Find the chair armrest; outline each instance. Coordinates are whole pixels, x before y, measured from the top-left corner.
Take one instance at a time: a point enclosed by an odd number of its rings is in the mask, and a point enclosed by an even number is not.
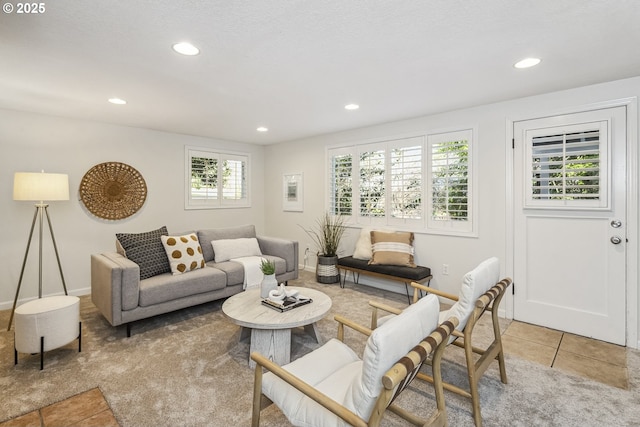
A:
[[[378,324],[378,310],[382,310],[389,313],[397,315],[401,313],[403,309],[396,308],[380,302],[369,300],[369,304],[372,308],[371,329],[377,328]]]
[[[435,289],[415,282],[411,282],[411,285],[414,289],[414,302],[417,301],[419,291],[424,291],[428,293],[432,293],[436,295],[453,301],[459,301],[459,296]]]
[[[338,334],[337,338],[344,343],[344,326],[347,326],[354,330],[363,334],[367,336],[371,335],[372,331],[371,329],[358,324],[340,315],[335,315],[334,318],[338,323]]]
[[[256,384],[254,385],[257,389],[258,385],[261,391],[261,378],[262,368],[264,368],[295,388],[345,421],[350,425],[361,427],[367,427],[367,423],[356,414],[302,380],[268,359],[259,353],[253,351],[250,358],[256,362],[255,375]]]

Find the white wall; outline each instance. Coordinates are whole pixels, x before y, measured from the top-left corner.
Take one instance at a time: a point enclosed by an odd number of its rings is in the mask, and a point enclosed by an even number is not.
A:
[[[512,275],[511,254],[507,253],[510,197],[507,192],[508,158],[511,154],[510,121],[569,111],[582,108],[586,105],[630,97],[640,97],[640,77],[629,79],[526,98],[370,127],[269,146],[264,158],[269,167],[265,172],[266,190],[275,201],[266,207],[267,232],[271,234],[281,234],[298,239],[301,243],[301,258],[304,254],[305,243],[311,241],[297,223],[309,228],[326,208],[326,147],[377,138],[392,137],[408,133],[474,127],[478,130],[475,141],[478,148],[478,185],[476,192],[479,209],[479,238],[451,237],[418,233],[415,240],[416,258],[419,263],[431,267],[434,277],[430,285],[457,294],[461,276],[488,256],[498,256],[502,261],[502,274]],[[282,212],[282,173],[304,171],[304,213]],[[628,312],[629,328],[635,338],[639,328],[637,314],[639,302],[637,276],[638,252],[631,252],[630,267],[633,279],[630,306],[635,307],[636,313]],[[359,229],[352,229],[342,245],[343,255],[352,253]],[[638,145],[637,119],[636,128],[630,134],[629,145]],[[633,234],[628,239],[637,242],[637,225],[629,224]],[[442,264],[449,264],[449,275],[442,275]],[[361,283],[380,284],[372,279],[361,277]],[[638,158],[630,159],[637,171]],[[306,264],[315,267],[314,257]],[[636,347],[637,337],[629,344]],[[637,216],[638,206],[631,206]],[[639,188],[636,181],[632,188]],[[405,290],[394,286],[399,292]]]
[[[305,245],[312,242],[299,225],[310,227],[325,210],[325,147],[382,137],[391,137],[408,133],[474,126],[477,130],[479,186],[476,190],[479,206],[479,238],[450,237],[417,233],[416,239],[416,261],[433,268],[433,286],[457,293],[460,277],[481,260],[493,255],[508,262],[508,210],[511,202],[507,194],[507,156],[511,155],[508,121],[579,109],[589,104],[640,96],[640,77],[603,84],[359,129],[264,147],[128,127],[54,117],[0,109],[0,243],[0,308],[10,307],[14,297],[34,208],[32,203],[12,201],[13,173],[17,171],[40,171],[69,173],[72,200],[51,203],[50,211],[68,287],[75,294],[88,293],[90,284],[89,254],[113,249],[115,232],[140,232],[166,225],[172,231],[253,223],[261,234],[297,239],[300,243],[300,259],[303,263]],[[183,205],[184,145],[190,145],[249,152],[252,156],[252,209],[239,209],[185,211]],[[148,198],[142,210],[132,217],[121,221],[109,222],[97,219],[85,211],[77,196],[77,189],[83,175],[94,165],[106,161],[124,162],[138,169],[148,185]],[[282,174],[304,172],[304,212],[282,212]],[[44,249],[44,295],[59,294],[62,290],[49,235],[45,229]],[[638,253],[636,249],[629,262],[630,294],[635,310],[627,314],[637,342],[639,296],[637,279]],[[37,296],[37,234],[30,253],[20,299]],[[344,254],[352,252],[359,229],[350,229],[343,246]],[[638,227],[636,223],[629,239],[637,248]],[[630,144],[638,145],[637,125],[631,135]],[[510,275],[512,266],[503,261],[503,274]],[[442,275],[441,266],[449,264],[449,276]],[[306,262],[310,269],[315,268],[315,257]],[[637,171],[638,159],[634,157],[633,162]],[[638,181],[632,187],[638,190]],[[638,206],[632,206],[637,215]]]
[[[246,224],[255,224],[259,234],[264,231],[264,174],[263,147],[177,134],[6,110],[0,110],[0,236],[0,272],[0,308],[9,308],[13,302],[32,219],[35,210],[33,202],[12,201],[13,172],[37,172],[43,169],[47,172],[69,174],[70,202],[50,202],[49,211],[67,285],[71,294],[85,294],[90,292],[90,254],[114,250],[115,232],[145,232],[166,225],[171,232]],[[223,150],[247,152],[251,154],[252,207],[239,209],[184,210],[184,145],[215,148]],[[145,179],[147,186],[147,199],[142,209],[132,217],[118,221],[106,221],[97,218],[88,212],[78,198],[78,188],[83,175],[94,165],[107,161],[123,162],[137,169]],[[43,260],[43,295],[62,294],[62,286],[49,233],[45,220]],[[38,295],[38,240],[36,227],[20,294],[21,301]]]

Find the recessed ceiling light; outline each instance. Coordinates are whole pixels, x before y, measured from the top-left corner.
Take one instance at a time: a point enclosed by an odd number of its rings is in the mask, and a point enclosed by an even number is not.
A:
[[[268,128],[261,126],[260,128],[259,126],[256,130],[259,132],[267,132],[268,130]]]
[[[126,100],[125,100],[118,98],[112,98],[108,99],[108,101],[113,104],[119,105],[123,105],[127,103]]]
[[[532,67],[539,64],[542,61],[538,58],[526,58],[514,64],[514,67],[519,69]]]
[[[199,54],[200,50],[196,47],[190,43],[186,42],[182,42],[173,45],[172,48],[177,52],[184,55],[193,56]]]
[[[359,105],[355,104],[346,104],[344,108],[348,110],[356,110],[360,108]]]

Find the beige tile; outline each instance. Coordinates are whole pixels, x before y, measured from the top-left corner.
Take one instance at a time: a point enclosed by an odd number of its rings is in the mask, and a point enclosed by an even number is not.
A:
[[[554,363],[553,367],[562,370],[586,377],[602,383],[623,389],[628,389],[628,373],[627,368],[597,360],[574,353],[565,351],[559,351]]]
[[[566,351],[622,367],[627,367],[626,348],[621,346],[571,334],[565,333],[560,345],[560,351]]]
[[[41,421],[39,411],[36,410],[26,414],[10,420],[0,423],[0,427],[41,427]]]
[[[42,418],[45,427],[67,426],[76,424],[80,421],[90,417],[109,408],[102,394],[98,388],[82,393],[60,402],[48,406],[41,409]]]
[[[503,334],[517,337],[523,339],[547,346],[558,347],[562,337],[562,332],[544,327],[516,321],[512,321]]]
[[[111,410],[105,410],[86,419],[76,424],[76,427],[119,427],[119,425],[113,414]]]
[[[503,346],[505,353],[512,355],[550,367],[553,362],[557,349],[551,346],[541,344],[512,335],[505,334],[502,338]]]

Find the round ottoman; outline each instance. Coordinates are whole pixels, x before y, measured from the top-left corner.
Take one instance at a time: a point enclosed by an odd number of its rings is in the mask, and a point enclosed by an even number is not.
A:
[[[80,352],[81,350],[81,324],[79,320],[79,298],[75,296],[52,296],[30,301],[17,307],[15,311],[15,333],[14,337],[15,357],[15,365],[18,361],[18,352],[27,353],[40,353],[40,369],[43,369],[44,352],[61,347],[77,339]]]

